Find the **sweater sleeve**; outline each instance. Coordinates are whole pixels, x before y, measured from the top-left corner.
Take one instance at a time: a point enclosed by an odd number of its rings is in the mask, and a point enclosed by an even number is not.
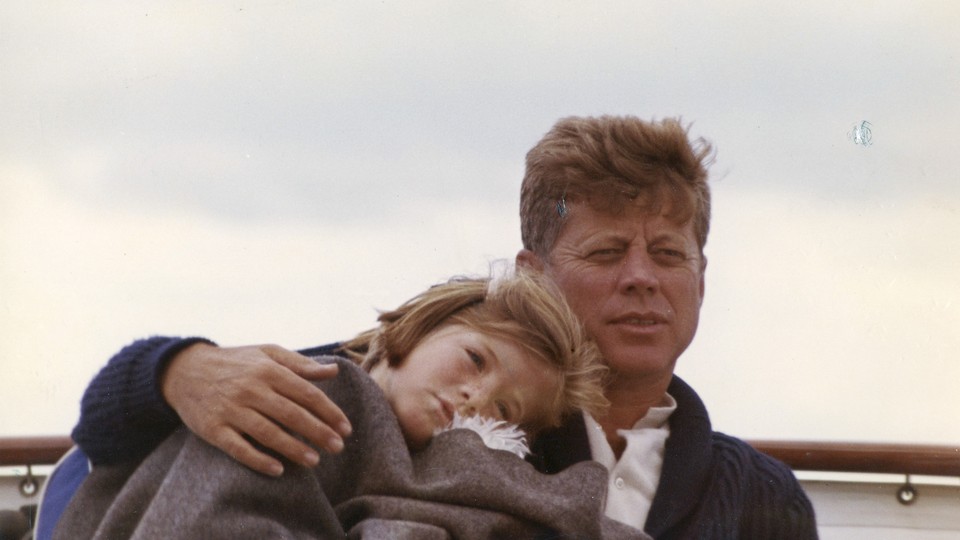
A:
[[[758,453],[754,461],[757,474],[752,487],[753,499],[749,505],[752,511],[746,514],[742,524],[742,538],[759,538],[793,540],[816,540],[818,536],[814,511],[811,503],[802,487],[789,468],[780,462],[768,456]]]
[[[72,433],[73,439],[95,465],[110,464],[139,459],[145,456],[181,424],[178,414],[164,401],[159,385],[160,377],[170,360],[186,347],[198,343],[214,343],[204,338],[153,337],[136,341],[120,350],[96,376],[86,390],[82,398],[80,419]]]
[[[724,472],[717,476],[723,484],[739,483],[739,488],[722,490],[729,493],[740,492],[739,538],[779,540],[817,540],[818,534],[813,507],[802,487],[790,468],[781,462],[757,451],[741,441],[719,434],[714,434],[714,444],[726,456],[720,460],[726,464]],[[717,497],[729,503],[729,497]]]

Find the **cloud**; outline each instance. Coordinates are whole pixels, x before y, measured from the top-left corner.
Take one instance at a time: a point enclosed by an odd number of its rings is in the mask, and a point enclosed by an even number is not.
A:
[[[92,5],[0,3],[0,175],[2,355],[19,367],[0,394],[58,404],[30,423],[64,433],[88,376],[124,343],[149,333],[203,333],[232,345],[265,339],[296,347],[347,337],[371,323],[374,308],[390,307],[451,273],[483,271],[489,258],[511,257],[518,246],[517,201],[524,154],[557,118],[573,114],[634,114],[644,118],[681,115],[718,147],[707,300],[700,334],[679,368],[705,396],[717,425],[745,435],[872,436],[899,440],[951,439],[942,424],[907,421],[915,411],[956,409],[955,392],[941,384],[958,376],[948,351],[957,350],[957,251],[948,240],[958,235],[956,126],[960,123],[960,65],[955,36],[960,10],[951,2],[776,5],[742,2],[686,7],[664,2],[344,3],[216,4],[101,1]],[[874,124],[872,147],[857,146],[846,135],[863,119]],[[726,394],[730,379],[739,381],[737,400]]]
[[[177,206],[234,218],[349,219],[358,215],[339,203],[317,209],[306,201],[359,201],[375,216],[391,215],[397,198],[443,193],[443,197],[504,202],[516,184],[524,152],[556,118],[570,114],[629,113],[645,117],[682,114],[714,139],[739,181],[768,185],[771,174],[794,173],[782,183],[792,189],[849,196],[878,191],[882,197],[903,188],[902,174],[918,175],[938,189],[956,190],[946,176],[955,164],[940,164],[929,149],[949,144],[960,107],[953,98],[960,59],[951,53],[952,29],[960,9],[938,4],[936,18],[920,7],[860,5],[769,10],[752,2],[687,10],[668,5],[615,2],[599,6],[534,3],[474,6],[437,3],[264,6],[133,3],[101,3],[99,10],[65,5],[11,8],[4,60],[12,102],[0,114],[13,127],[0,134],[11,155],[44,167],[42,179],[59,184],[88,200],[138,205],[146,212]],[[876,123],[876,150],[891,157],[854,182],[838,182],[834,165],[851,149],[844,138],[853,123],[866,119]],[[882,173],[905,157],[932,167]],[[904,96],[922,96],[905,109]]]
[[[67,432],[75,420],[80,394],[92,375],[126,342],[150,335],[205,335],[227,346],[272,341],[293,348],[346,339],[375,324],[377,309],[390,309],[429,286],[457,274],[485,275],[492,260],[512,257],[519,248],[517,219],[505,218],[495,205],[451,203],[439,209],[431,202],[408,200],[389,225],[249,222],[243,225],[189,212],[164,216],[142,213],[128,207],[98,208],[79,203],[71,196],[31,177],[27,172],[0,168],[6,194],[0,212],[4,266],[0,266],[0,354],[9,370],[0,383],[0,392],[8,402],[45,404],[36,416],[0,416],[4,433]]]
[[[959,207],[918,196],[884,204],[843,202],[723,188],[717,194],[717,209],[708,252],[707,296],[697,341],[678,366],[678,373],[692,380],[710,406],[716,427],[746,436],[819,439],[906,440],[953,443],[957,432],[925,416],[936,410],[947,415],[957,407],[951,382],[960,377],[960,367],[952,358],[960,343],[960,287],[953,276],[960,265],[960,249],[948,240],[960,232]],[[726,381],[737,380],[737,399],[732,399]]]

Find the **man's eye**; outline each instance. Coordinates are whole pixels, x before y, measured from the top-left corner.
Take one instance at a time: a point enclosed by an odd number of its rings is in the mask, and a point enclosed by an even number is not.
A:
[[[466,351],[470,359],[476,366],[481,372],[485,368],[485,359],[479,354],[474,351],[467,349]]]
[[[685,252],[678,250],[666,248],[662,248],[655,251],[655,255],[660,258],[669,262],[681,262],[686,260],[687,256]]]
[[[620,253],[620,250],[615,248],[603,248],[594,250],[588,253],[588,258],[598,260],[602,260],[614,258]]]

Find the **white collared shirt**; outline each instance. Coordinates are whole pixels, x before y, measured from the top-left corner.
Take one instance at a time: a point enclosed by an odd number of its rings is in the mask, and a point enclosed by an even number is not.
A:
[[[650,408],[645,416],[636,422],[631,430],[621,429],[616,432],[626,440],[626,448],[618,461],[599,423],[586,412],[584,416],[593,459],[606,467],[609,472],[608,491],[605,514],[611,518],[643,530],[659,482],[663,463],[665,443],[670,433],[668,418],[678,406],[672,396],[666,393],[663,402],[658,406]]]

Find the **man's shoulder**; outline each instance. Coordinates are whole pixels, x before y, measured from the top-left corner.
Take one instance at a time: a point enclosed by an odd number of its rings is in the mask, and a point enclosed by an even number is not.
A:
[[[817,538],[814,509],[802,486],[788,466],[780,461],[757,450],[741,439],[714,431],[711,436],[711,444],[713,451],[713,477],[711,490],[718,494],[722,493],[730,504],[730,498],[735,499],[743,512],[740,519],[741,536],[753,538],[786,538],[813,539]]]
[[[782,462],[757,450],[741,439],[719,432],[713,432],[710,437],[713,450],[715,474],[721,477],[736,475],[741,485],[751,490],[758,490],[764,492],[766,496],[779,495],[791,498],[803,493],[803,490],[791,469]]]
[[[671,417],[671,431],[687,432],[676,438],[685,440],[684,450],[688,453],[687,461],[697,455],[711,457],[706,461],[711,461],[716,474],[728,469],[739,471],[752,480],[760,479],[765,482],[792,488],[798,484],[790,468],[778,460],[760,452],[743,440],[712,429],[706,408],[693,388],[678,377],[674,376],[669,391],[678,401],[678,409]],[[704,454],[699,453],[695,447],[702,447],[709,440],[709,450]]]
[[[779,472],[786,471],[792,478],[792,473],[788,466],[774,458],[757,450],[744,440],[721,432],[713,431],[711,435],[711,443],[717,459],[739,463],[740,465],[763,470],[768,469]]]

